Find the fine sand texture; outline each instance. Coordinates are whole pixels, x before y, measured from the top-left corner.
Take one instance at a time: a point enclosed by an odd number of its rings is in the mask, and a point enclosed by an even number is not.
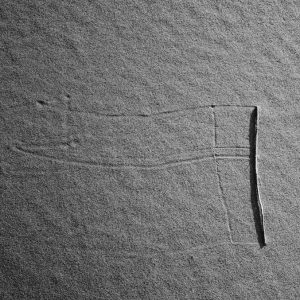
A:
[[[132,300],[136,299],[163,300],[300,299],[300,37],[300,2],[294,1],[139,0],[122,0],[110,1],[92,0],[40,1],[2,0],[0,7],[1,40],[0,129],[0,300],[82,300]]]

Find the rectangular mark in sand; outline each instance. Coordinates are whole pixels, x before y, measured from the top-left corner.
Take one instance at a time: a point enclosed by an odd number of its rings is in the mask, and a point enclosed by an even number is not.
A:
[[[212,106],[215,123],[215,152],[216,170],[219,183],[220,191],[227,216],[229,229],[232,243],[241,244],[248,244],[259,243],[260,247],[264,247],[266,245],[264,228],[263,209],[259,193],[257,167],[257,140],[259,112],[258,107]],[[222,147],[232,149],[239,149],[248,152],[248,158],[245,156],[239,156],[236,151],[232,151],[232,155],[222,156],[218,155],[218,149]]]

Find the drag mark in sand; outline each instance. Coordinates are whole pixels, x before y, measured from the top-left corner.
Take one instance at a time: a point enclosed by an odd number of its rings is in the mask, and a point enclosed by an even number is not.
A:
[[[164,161],[156,162],[145,164],[138,164],[108,163],[96,161],[88,160],[79,160],[64,158],[59,158],[43,153],[41,155],[40,151],[47,149],[50,145],[43,145],[25,146],[20,143],[16,143],[11,147],[13,151],[40,158],[57,162],[62,163],[67,163],[76,165],[80,165],[93,167],[97,167],[117,169],[127,168],[146,169],[157,169],[169,167],[178,166],[184,164],[192,163],[214,159],[214,155],[208,155],[210,154],[194,156],[183,158],[179,157],[176,159],[168,159]],[[249,156],[223,156],[219,155],[217,159],[249,159]],[[60,146],[66,148],[69,146],[69,143],[61,143]],[[198,151],[212,150],[212,148],[203,148]],[[218,148],[221,149],[221,147]]]
[[[179,113],[187,111],[192,111],[203,108],[207,108],[212,110],[213,126],[212,143],[211,147],[197,149],[197,152],[187,152],[183,155],[168,156],[163,159],[145,161],[134,163],[102,161],[100,159],[90,160],[73,157],[68,156],[71,150],[76,152],[73,148],[78,146],[76,142],[68,141],[37,145],[35,144],[25,144],[16,141],[12,146],[13,151],[27,155],[66,164],[82,165],[92,167],[98,167],[116,169],[128,168],[139,169],[147,169],[152,170],[179,166],[183,164],[195,163],[201,161],[213,160],[215,164],[215,168],[219,192],[225,212],[230,239],[231,244],[237,244],[233,239],[231,225],[229,217],[230,212],[224,194],[224,188],[222,184],[222,179],[220,171],[220,164],[221,160],[249,160],[250,164],[250,172],[251,202],[255,226],[258,240],[261,247],[266,246],[264,229],[263,210],[258,185],[257,162],[258,107],[253,106],[225,105],[212,105],[210,106],[201,106],[170,110],[148,114],[134,114],[130,115],[120,114],[111,114],[91,113],[100,118],[104,117],[131,118],[149,118],[161,115],[166,115]],[[243,145],[233,144],[229,146],[225,144],[224,147],[218,146],[218,126],[217,122],[216,109],[223,111],[222,107],[229,112],[231,107],[239,109],[242,108],[253,108],[251,115],[249,134],[249,148]],[[66,111],[81,114],[89,114],[91,112],[72,110],[69,104]],[[52,153],[51,148],[59,149],[60,157]]]

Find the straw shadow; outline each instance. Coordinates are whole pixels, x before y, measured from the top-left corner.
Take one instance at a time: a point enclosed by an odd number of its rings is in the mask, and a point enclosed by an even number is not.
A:
[[[257,159],[257,137],[258,111],[257,106],[251,114],[250,121],[249,132],[250,154],[250,176],[251,198],[251,203],[253,212],[253,216],[257,235],[258,242],[261,248],[266,246],[264,227],[263,220],[263,213],[262,208],[261,201],[258,188]]]

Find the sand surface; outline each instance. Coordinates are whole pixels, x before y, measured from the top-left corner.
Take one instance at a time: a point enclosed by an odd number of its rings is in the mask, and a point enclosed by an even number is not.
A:
[[[0,122],[0,300],[21,299],[121,299],[222,299],[300,299],[300,163],[299,159],[300,143],[300,3],[296,1],[206,1],[178,0],[78,1],[2,0],[0,5],[1,47]]]

